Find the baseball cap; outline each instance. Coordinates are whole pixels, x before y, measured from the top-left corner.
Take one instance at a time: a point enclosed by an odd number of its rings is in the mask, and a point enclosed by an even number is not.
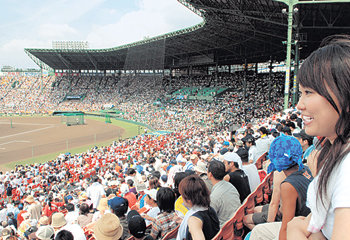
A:
[[[149,190],[145,190],[145,194],[149,195],[149,197],[153,199],[155,201],[156,201],[157,191],[156,189],[153,189]]]
[[[108,200],[108,205],[114,210],[119,209],[117,208],[124,207],[126,205],[128,205],[128,203],[126,199],[121,197],[115,197],[115,198]]]
[[[307,134],[306,133],[304,129],[302,130],[298,133],[294,133],[293,135],[294,137],[308,140],[312,141],[313,139],[313,137]]]
[[[228,161],[229,162],[237,162],[239,166],[240,169],[242,166],[242,161],[240,157],[237,153],[232,152],[228,152],[223,155],[224,160]]]
[[[146,231],[146,225],[145,221],[136,210],[131,210],[127,215],[128,228],[131,234],[132,235],[137,238],[140,238],[144,236]]]

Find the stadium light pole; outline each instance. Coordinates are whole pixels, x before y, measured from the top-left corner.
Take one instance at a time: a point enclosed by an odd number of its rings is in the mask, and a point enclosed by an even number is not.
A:
[[[288,108],[289,99],[290,81],[290,77],[291,57],[292,34],[293,18],[293,12],[295,5],[300,4],[313,4],[340,3],[345,3],[350,2],[350,0],[315,0],[316,1],[311,0],[307,1],[297,0],[276,0],[274,1],[285,3],[288,7],[288,24],[287,37],[287,41],[286,68],[285,80],[284,101],[284,109]]]

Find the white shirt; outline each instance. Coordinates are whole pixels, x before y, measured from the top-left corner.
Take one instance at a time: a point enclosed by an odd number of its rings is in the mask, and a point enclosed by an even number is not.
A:
[[[242,169],[248,177],[250,188],[251,192],[253,192],[257,187],[260,183],[260,179],[257,168],[256,168],[255,164],[251,164],[247,165],[243,165],[242,168]]]
[[[83,229],[77,224],[68,224],[66,225],[60,229],[57,233],[62,230],[66,230],[72,233],[74,238],[74,240],[86,240],[86,238]]]
[[[104,190],[104,186],[97,182],[94,182],[91,186],[87,188],[87,197],[90,197],[94,208],[98,208],[97,207],[102,196],[106,194]]]
[[[259,157],[266,152],[268,152],[270,147],[270,141],[268,137],[266,135],[265,137],[258,139],[256,142],[257,153],[258,157]]]
[[[75,211],[71,212],[68,212],[65,217],[65,218],[67,222],[67,224],[73,224],[77,223],[77,219],[79,215],[79,212]]]
[[[333,231],[334,224],[335,208],[350,208],[350,190],[349,186],[350,178],[350,153],[345,156],[345,157],[335,170],[334,169],[330,178],[328,182],[327,197],[324,202],[328,210],[323,207],[319,200],[318,191],[317,193],[319,173],[310,184],[308,188],[307,197],[307,205],[310,207],[312,215],[309,227],[313,223],[320,223],[324,223],[322,230],[322,232],[327,239],[331,239]]]

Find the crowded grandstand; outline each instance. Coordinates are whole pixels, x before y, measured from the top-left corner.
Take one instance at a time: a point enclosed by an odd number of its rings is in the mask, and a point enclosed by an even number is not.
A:
[[[338,32],[339,27],[349,34],[348,25],[350,5],[346,3],[299,5],[299,26],[294,26],[299,34],[294,34],[295,58],[291,77],[285,67],[285,46],[281,41],[287,37],[287,18],[283,12],[284,4],[276,1],[214,1],[178,0],[202,17],[204,22],[191,28],[115,48],[98,50],[83,49],[25,49],[26,53],[43,69],[48,70],[52,74],[5,74],[0,77],[0,112],[2,116],[44,116],[60,114],[95,114],[104,119],[115,118],[142,124],[151,130],[126,139],[115,139],[105,146],[96,146],[85,152],[73,154],[63,152],[54,158],[43,163],[19,164],[0,173],[0,224],[1,239],[113,240],[118,239],[310,239],[347,239],[346,224],[349,219],[350,195],[347,187],[349,163],[350,36],[338,35],[321,42],[324,37]]]

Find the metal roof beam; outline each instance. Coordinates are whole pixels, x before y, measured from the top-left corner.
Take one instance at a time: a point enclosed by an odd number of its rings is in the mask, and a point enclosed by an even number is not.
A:
[[[90,61],[93,65],[95,68],[95,70],[99,69],[97,67],[97,63],[96,62],[89,53],[90,52],[85,51],[87,52],[85,52],[88,57]]]
[[[72,64],[67,60],[58,52],[56,52],[56,54],[62,62],[67,68],[68,69],[73,69],[72,66]]]

